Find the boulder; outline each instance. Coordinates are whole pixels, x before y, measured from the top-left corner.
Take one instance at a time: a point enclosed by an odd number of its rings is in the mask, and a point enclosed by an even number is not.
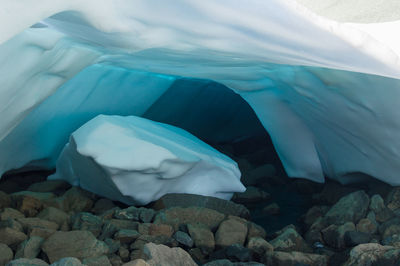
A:
[[[60,205],[62,206],[63,210],[69,212],[69,211],[78,212],[87,212],[91,210],[93,206],[94,203],[93,198],[93,194],[82,189],[77,187],[73,187],[66,191],[60,199]]]
[[[347,231],[344,236],[344,241],[346,245],[346,246],[351,247],[356,246],[360,244],[364,244],[370,242],[371,238],[371,236],[370,234],[356,231]]]
[[[314,254],[304,253],[294,251],[292,252],[287,252],[276,251],[272,252],[266,252],[265,263],[266,265],[281,266],[298,266],[302,265],[313,266],[324,266],[328,265],[328,260],[327,256]]]
[[[79,259],[71,257],[66,257],[61,259],[56,262],[52,263],[51,266],[84,266]]]
[[[8,220],[9,219],[14,219],[22,218],[26,217],[19,211],[15,209],[11,208],[4,208],[0,213],[0,221]]]
[[[192,248],[194,244],[193,239],[186,233],[181,231],[177,231],[173,236],[174,239],[181,245],[187,248]]]
[[[345,266],[373,265],[398,265],[400,261],[400,249],[390,246],[383,246],[379,244],[375,243],[369,243],[365,244],[361,244],[353,248],[350,252],[350,256],[348,260],[344,265]]]
[[[345,248],[345,233],[349,231],[355,231],[355,226],[353,223],[349,222],[342,225],[338,226],[334,224],[331,225],[321,231],[323,239],[325,244],[329,246],[337,249],[341,249]]]
[[[57,223],[60,227],[66,222],[69,220],[69,215],[63,211],[59,209],[52,207],[48,207],[44,209],[37,215],[37,219],[38,218],[50,221]]]
[[[9,262],[6,266],[48,266],[49,264],[42,260],[37,258],[31,259],[21,258]]]
[[[150,266],[150,264],[149,264],[145,261],[142,259],[135,259],[137,260],[131,261],[122,265],[123,266]]]
[[[274,247],[264,239],[259,237],[253,237],[249,239],[247,244],[247,248],[251,250],[255,253],[261,256],[262,254],[263,256],[266,252],[270,252],[274,250]]]
[[[326,213],[325,218],[329,224],[335,224],[340,225],[349,222],[357,223],[360,219],[364,218],[367,212],[369,205],[370,200],[367,194],[362,190],[360,190],[349,194],[343,197]]]
[[[377,232],[377,225],[371,221],[371,220],[367,218],[363,218],[358,222],[356,226],[356,230],[360,232],[374,234]]]
[[[34,236],[32,236],[21,243],[18,247],[16,251],[15,258],[24,258],[33,259],[37,257],[41,250],[42,243],[44,242],[44,239],[40,237]]]
[[[48,257],[50,262],[52,263],[64,257],[75,257],[79,259],[94,257],[98,257],[107,253],[108,249],[107,245],[103,242],[96,239],[92,233],[88,231],[76,231],[64,232],[58,231],[52,235],[42,244],[42,249]]]
[[[91,266],[111,266],[111,264],[107,256],[103,255],[102,256],[90,258],[86,258],[82,260],[82,262],[84,265]]]
[[[23,232],[22,232],[9,228],[3,228],[1,229],[0,230],[0,242],[9,246],[14,246],[19,244],[28,238],[27,237]]]
[[[115,233],[114,238],[115,240],[119,241],[123,244],[129,244],[136,240],[140,235],[138,231],[134,230],[124,229],[122,229]]]
[[[88,231],[92,232],[95,237],[99,236],[100,232],[101,234],[102,226],[103,222],[101,218],[97,216],[87,212],[82,212],[75,214],[72,218],[72,230],[79,230]]]
[[[30,231],[34,228],[41,228],[46,229],[57,230],[59,229],[59,225],[57,223],[42,219],[34,217],[31,217],[27,218],[21,218],[16,220],[22,225],[24,230],[28,232],[29,231]]]
[[[378,194],[376,194],[371,197],[370,205],[369,207],[375,214],[376,220],[381,223],[386,221],[393,217],[395,215],[394,214],[390,209],[385,206],[383,198]]]

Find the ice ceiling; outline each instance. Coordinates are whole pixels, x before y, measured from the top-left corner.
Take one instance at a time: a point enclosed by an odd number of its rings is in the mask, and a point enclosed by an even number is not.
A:
[[[62,147],[67,141],[69,134],[99,113],[143,116],[151,110],[155,116],[177,105],[183,106],[177,124],[186,123],[193,127],[206,123],[205,118],[213,116],[221,110],[232,109],[227,111],[234,122],[225,124],[223,135],[229,137],[239,123],[246,129],[246,109],[241,107],[234,96],[226,98],[223,89],[229,88],[243,98],[250,105],[269,134],[289,176],[306,178],[320,182],[327,176],[346,182],[352,179],[351,173],[364,173],[394,185],[399,185],[400,160],[400,39],[397,35],[400,28],[400,21],[391,13],[386,13],[393,1],[389,1],[373,14],[367,13],[369,1],[362,1],[366,8],[352,8],[356,15],[350,15],[345,1],[327,1],[335,6],[329,17],[336,19],[335,14],[341,14],[340,21],[375,22],[364,24],[338,22],[315,14],[300,3],[323,15],[327,15],[331,5],[322,5],[315,1],[267,0],[177,0],[173,1],[151,0],[67,0],[18,1],[0,0],[0,174],[26,165],[34,167],[53,167]],[[216,82],[214,96],[221,101],[219,109],[209,96],[202,99],[203,120],[193,121],[184,115],[197,100],[182,93],[165,98],[181,79],[202,82]]]

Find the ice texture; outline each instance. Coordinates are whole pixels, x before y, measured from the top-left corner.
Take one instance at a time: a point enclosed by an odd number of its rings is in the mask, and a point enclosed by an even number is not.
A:
[[[345,183],[350,182],[361,173],[372,176],[393,185],[400,185],[400,113],[398,109],[400,98],[400,39],[396,34],[400,28],[400,22],[396,17],[383,15],[385,8],[379,8],[365,20],[377,23],[359,23],[339,22],[313,13],[299,2],[288,0],[212,0],[208,1],[188,0],[164,1],[159,0],[117,1],[97,0],[61,0],[23,1],[1,0],[0,19],[0,129],[0,173],[26,165],[52,167],[71,133],[99,113],[142,116],[150,109],[162,111],[169,109],[166,102],[157,108],[151,108],[173,85],[174,81],[183,77],[211,80],[230,88],[248,102],[269,134],[288,175],[324,182],[325,175]],[[353,6],[361,1],[329,0],[336,3],[334,14],[344,14],[342,21],[356,22],[358,10],[362,13],[367,9],[347,9],[349,1]],[[190,107],[190,99],[178,96],[168,105],[181,104]],[[205,116],[213,116],[204,107]],[[385,1],[392,6],[394,1]]]
[[[48,179],[63,179],[74,185],[95,193],[127,204],[144,205],[158,199],[168,193],[186,193],[217,197],[227,200],[231,198],[234,192],[243,192],[245,188],[240,181],[241,175],[236,163],[229,158],[184,130],[173,126],[134,116],[111,116],[99,115],[82,126],[71,135],[69,142],[63,150],[57,163],[57,172]]]

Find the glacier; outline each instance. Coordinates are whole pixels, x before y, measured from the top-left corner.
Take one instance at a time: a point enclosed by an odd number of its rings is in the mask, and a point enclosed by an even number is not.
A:
[[[398,110],[400,95],[400,39],[395,34],[400,28],[400,19],[391,13],[387,17],[377,9],[378,16],[367,15],[365,21],[349,13],[345,3],[350,1],[336,1],[336,14],[324,13],[327,9],[314,1],[274,0],[265,1],[215,0],[206,1],[180,0],[170,2],[158,0],[74,1],[61,0],[23,1],[0,0],[0,112],[2,119],[0,126],[0,174],[23,167],[53,168],[70,134],[98,114],[145,116],[150,109],[159,114],[176,104],[183,105],[189,111],[193,98],[176,96],[167,101],[158,101],[183,79],[220,83],[218,89],[229,88],[249,104],[270,136],[288,175],[323,182],[328,177],[346,183],[354,181],[363,173],[393,185],[399,185],[400,155],[400,114]],[[215,109],[209,109],[205,99],[203,117],[212,117]],[[184,108],[177,124],[187,124]],[[227,124],[225,132],[233,132],[237,126]],[[237,101],[223,103],[234,109]],[[247,126],[245,118],[241,120],[243,127]]]
[[[245,188],[240,181],[241,175],[236,163],[186,131],[176,127],[134,116],[111,116],[99,115],[82,126],[72,134],[69,141],[63,150],[58,160],[55,175],[49,176],[50,180],[62,179],[67,181],[74,186],[78,186],[102,196],[131,205],[145,205],[169,193],[185,193],[211,196],[228,200],[232,197],[234,192],[244,192]]]

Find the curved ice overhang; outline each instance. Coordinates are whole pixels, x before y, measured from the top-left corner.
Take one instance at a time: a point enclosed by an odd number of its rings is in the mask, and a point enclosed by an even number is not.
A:
[[[294,1],[260,1],[218,0],[202,2],[191,0],[170,2],[157,0],[135,1],[42,1],[43,6],[29,0],[18,3],[2,0],[3,14],[0,18],[1,25],[12,25],[1,30],[0,41],[6,41],[0,48],[0,83],[4,84],[0,90],[1,112],[5,118],[0,125],[0,139],[5,138],[29,113],[62,85],[87,66],[94,64],[116,66],[146,73],[153,80],[158,72],[167,75],[211,79],[233,89],[249,102],[270,134],[289,176],[308,178],[322,182],[325,174],[338,179],[352,172],[366,173],[392,184],[400,183],[396,176],[399,169],[400,145],[398,139],[400,124],[397,108],[400,91],[400,78],[399,46],[395,33],[399,28],[399,22],[369,24],[339,23],[316,15]],[[31,28],[8,40],[25,28],[43,19],[46,28]],[[12,162],[5,162],[2,171],[15,167]],[[167,83],[157,86],[162,90],[168,87]],[[83,78],[74,82],[85,82]]]

